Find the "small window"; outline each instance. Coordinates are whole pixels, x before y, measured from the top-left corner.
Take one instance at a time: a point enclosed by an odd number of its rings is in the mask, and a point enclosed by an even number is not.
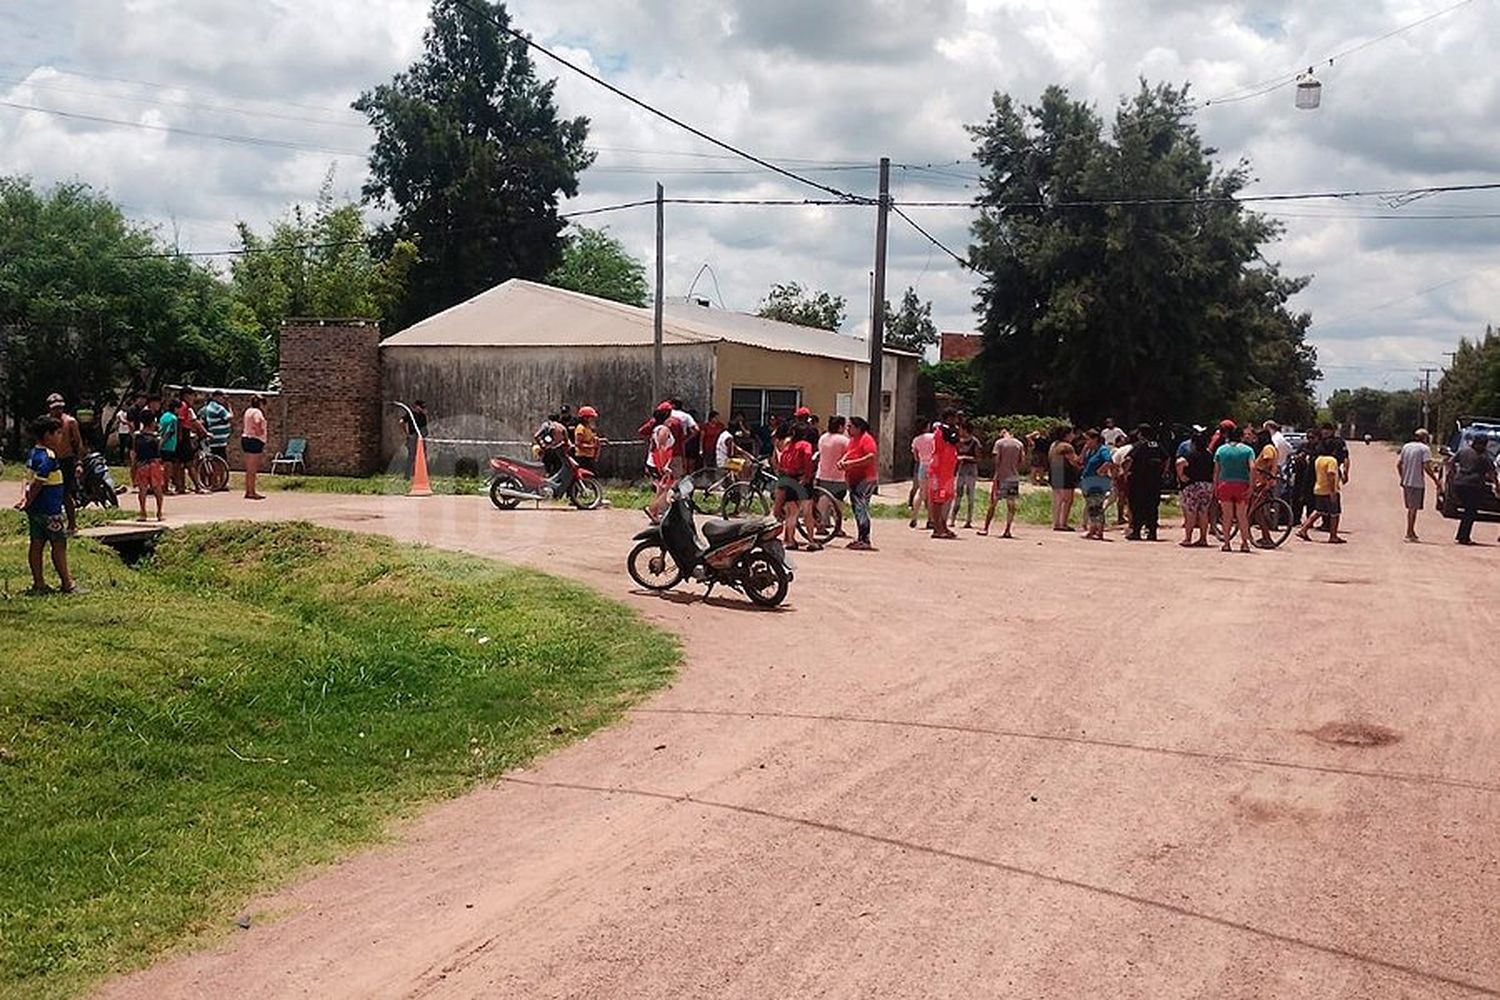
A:
[[[744,413],[748,422],[753,426],[767,425],[773,417],[790,418],[801,404],[801,395],[799,389],[777,389],[736,387],[731,390],[731,413]]]

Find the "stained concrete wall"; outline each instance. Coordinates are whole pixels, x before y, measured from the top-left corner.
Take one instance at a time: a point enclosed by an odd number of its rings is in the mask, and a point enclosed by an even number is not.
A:
[[[599,429],[604,436],[623,444],[605,449],[600,465],[605,476],[638,479],[645,454],[635,432],[659,400],[651,398],[652,350],[650,346],[583,347],[498,347],[382,346],[382,397],[386,402],[424,400],[429,417],[429,462],[434,471],[449,471],[459,456],[478,459],[482,473],[491,454],[528,457],[528,445],[444,444],[445,439],[528,442],[541,419],[561,405],[592,405],[600,412]],[[686,404],[705,414],[713,391],[714,345],[665,345],[663,396],[680,396]],[[398,420],[399,410],[387,405],[383,423],[381,458],[388,468],[399,469],[404,463],[405,443]]]

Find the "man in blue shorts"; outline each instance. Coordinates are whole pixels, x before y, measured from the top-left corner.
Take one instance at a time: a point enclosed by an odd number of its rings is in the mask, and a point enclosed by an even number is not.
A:
[[[72,594],[76,589],[67,564],[67,531],[65,517],[63,472],[55,451],[63,444],[64,430],[61,420],[46,415],[34,422],[31,429],[35,444],[28,456],[26,490],[15,508],[26,512],[30,543],[28,559],[33,581],[30,594],[45,594],[51,591],[44,578],[43,557],[45,548],[50,544],[53,565],[59,576],[61,591]]]

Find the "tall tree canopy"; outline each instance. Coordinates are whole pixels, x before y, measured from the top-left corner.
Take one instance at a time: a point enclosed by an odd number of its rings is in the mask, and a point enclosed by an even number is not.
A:
[[[644,263],[629,254],[622,243],[605,230],[578,226],[566,237],[561,264],[546,277],[547,284],[636,306],[646,306],[648,290]]]
[[[845,301],[842,296],[833,295],[825,291],[805,290],[798,282],[775,283],[757,310],[757,316],[794,324],[836,331],[845,319]]]
[[[334,202],[330,175],[311,210],[297,204],[262,237],[241,221],[238,228],[243,251],[231,264],[231,286],[237,305],[250,315],[267,351],[269,364],[275,365],[280,328],[286,318],[311,316],[384,320],[395,312],[402,295],[407,275],[418,253],[415,243],[399,239],[388,245],[384,259],[376,259],[359,205]]]
[[[396,210],[390,237],[416,240],[421,249],[395,322],[398,328],[455,304],[514,276],[540,281],[561,262],[563,221],[558,214],[558,198],[576,195],[578,175],[594,158],[585,148],[587,118],[560,119],[554,100],[554,81],[539,81],[525,44],[497,27],[511,23],[504,3],[476,0],[495,20],[481,17],[453,0],[434,0],[421,58],[390,82],[363,93],[352,106],[366,115],[376,133],[365,194],[367,201]]]
[[[900,312],[893,312],[889,302],[885,303],[885,321],[884,344],[889,347],[921,354],[928,347],[938,342],[938,331],[931,317],[931,303],[922,301],[912,286],[904,292]]]
[[[1099,114],[1058,87],[1047,88],[1037,106],[1020,106],[1008,95],[996,94],[988,121],[970,128],[983,177],[971,259],[983,276],[977,304],[985,344],[979,359],[987,408],[1000,412],[1064,413],[1089,422],[1110,414],[1126,419],[1191,420],[1242,408],[1300,424],[1313,416],[1311,388],[1318,375],[1314,350],[1304,339],[1310,316],[1290,312],[1286,303],[1310,279],[1282,276],[1260,249],[1280,236],[1278,224],[1229,200],[1251,180],[1247,163],[1219,170],[1197,135],[1186,90],[1144,84],[1118,108],[1108,137]],[[1119,204],[1145,198],[1156,204]]]
[[[253,323],[237,311],[225,286],[213,271],[164,247],[151,231],[128,222],[116,205],[84,184],[69,182],[40,192],[23,178],[0,178],[0,380],[15,447],[18,425],[43,411],[46,394],[60,390],[73,404],[85,396],[103,404],[132,384],[152,388],[174,379],[223,384],[239,380],[256,383],[268,375]]]
[[[1463,338],[1449,366],[1438,384],[1435,396],[1436,417],[1435,426],[1440,441],[1447,441],[1460,417],[1485,416],[1500,417],[1500,334],[1487,326],[1483,337],[1472,341]]]

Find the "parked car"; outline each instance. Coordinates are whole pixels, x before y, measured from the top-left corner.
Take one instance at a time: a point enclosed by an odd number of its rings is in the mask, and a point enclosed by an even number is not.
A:
[[[1488,438],[1487,451],[1491,458],[1500,463],[1500,417],[1460,417],[1455,432],[1447,445],[1442,448],[1443,462],[1439,473],[1438,508],[1444,517],[1454,519],[1459,518],[1459,509],[1454,492],[1449,486],[1454,470],[1452,456],[1461,448],[1467,445],[1476,434],[1484,434]],[[1478,515],[1480,521],[1500,521],[1500,498],[1492,491],[1486,494]]]

